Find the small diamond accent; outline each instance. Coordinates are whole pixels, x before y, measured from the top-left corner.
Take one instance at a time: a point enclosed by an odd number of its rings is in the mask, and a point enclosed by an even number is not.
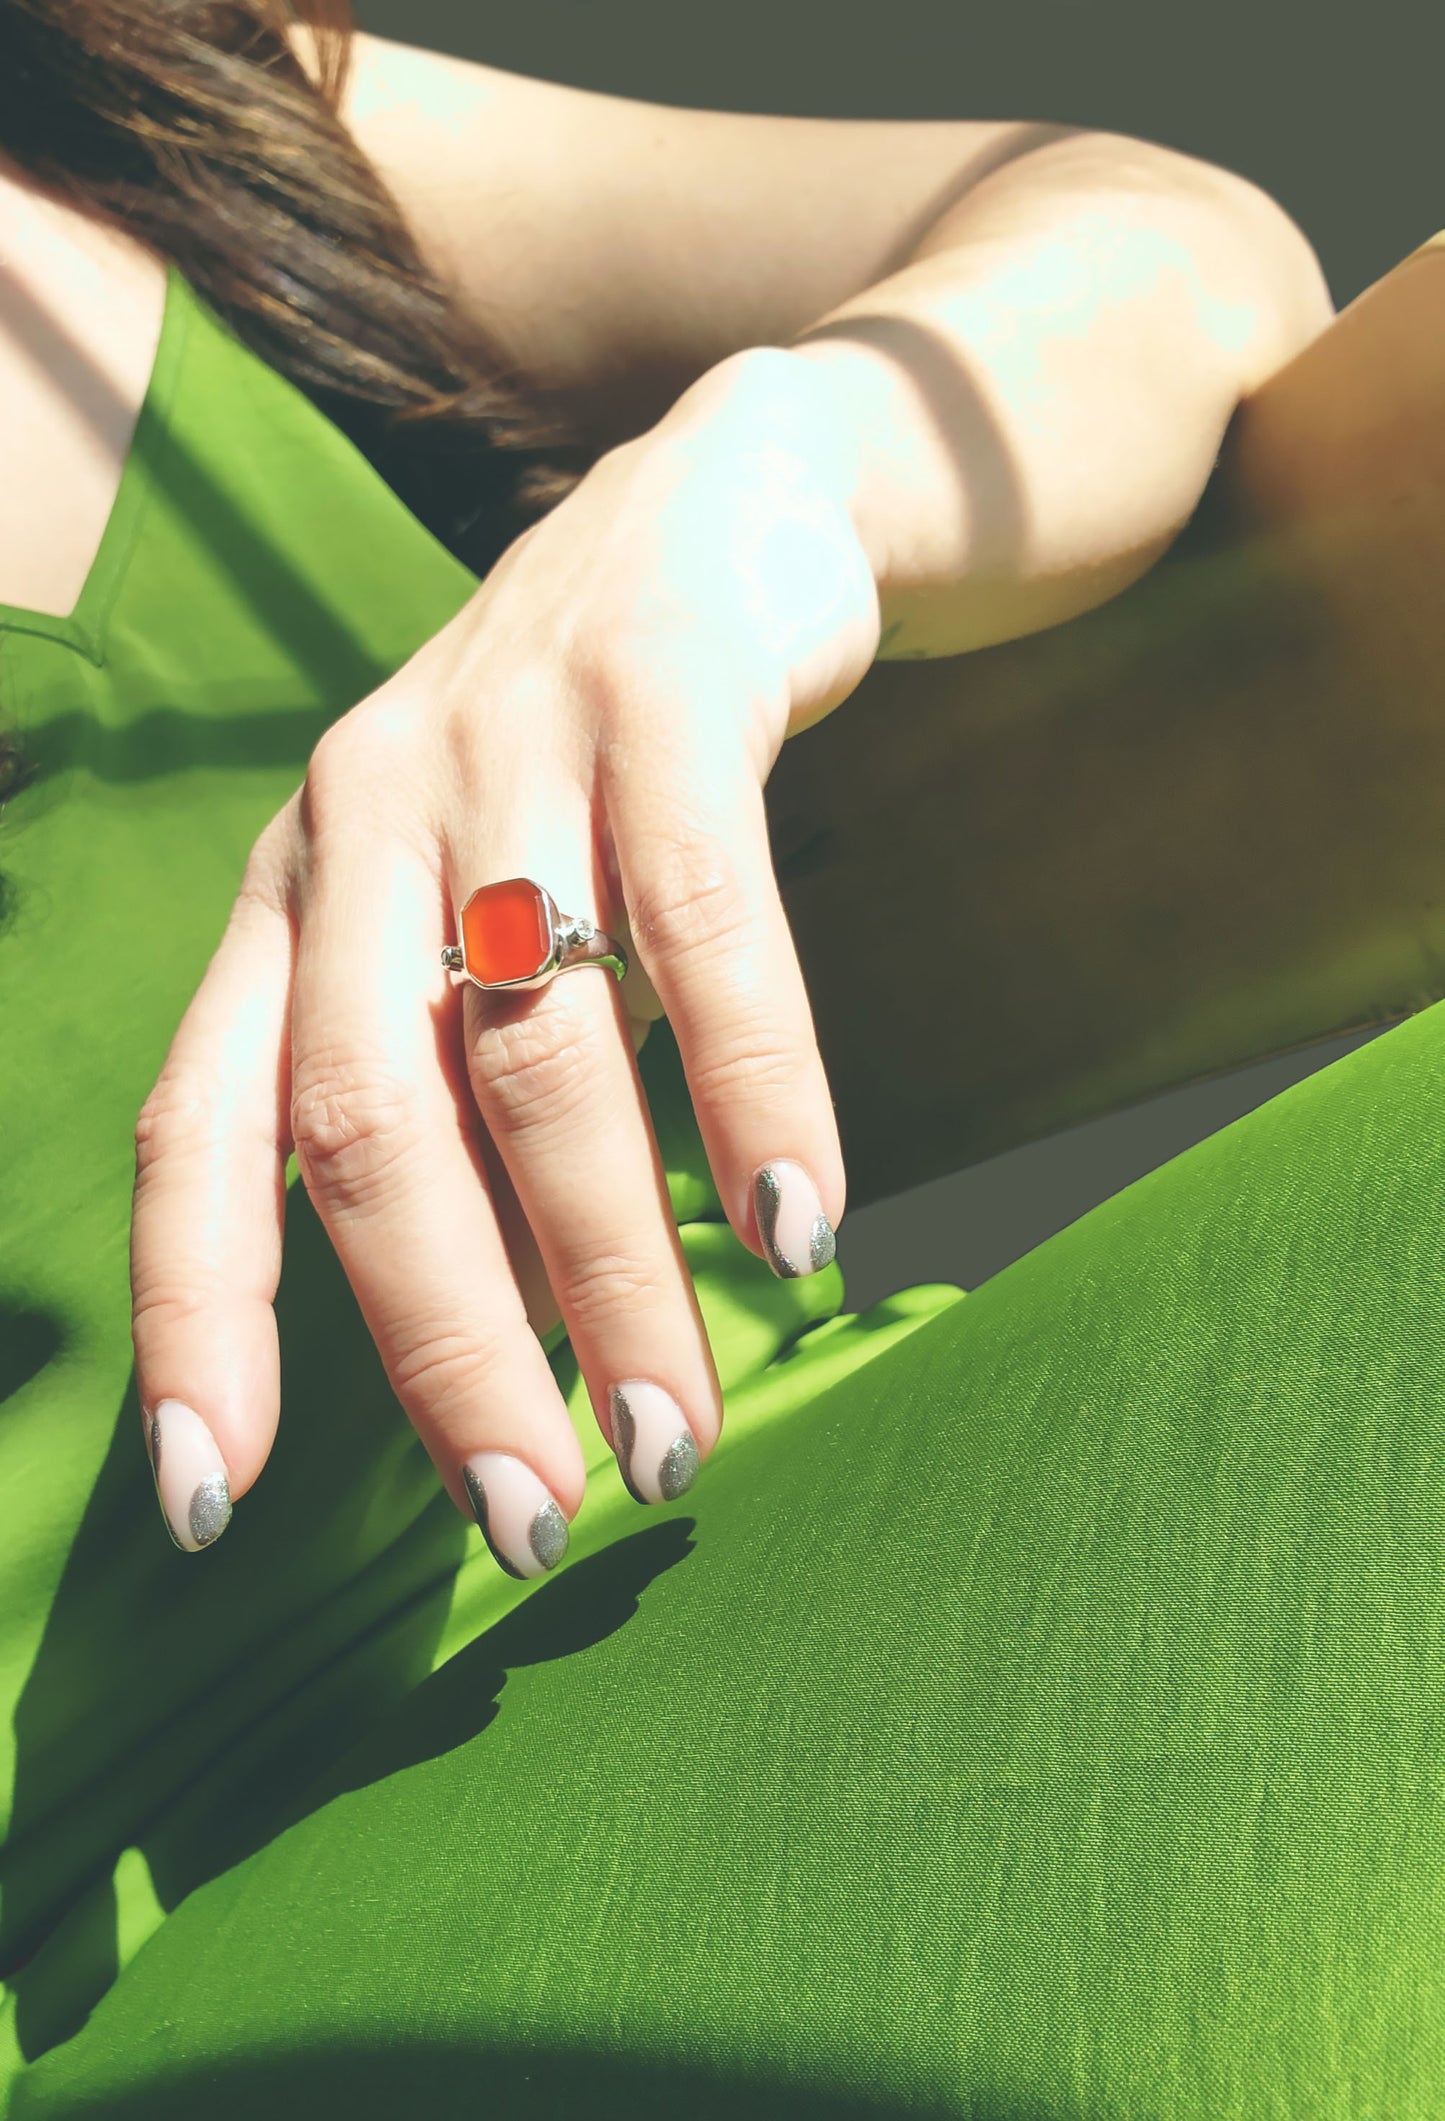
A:
[[[573,922],[573,932],[575,939],[579,942],[591,941],[597,932],[594,924],[586,917],[580,917]]]

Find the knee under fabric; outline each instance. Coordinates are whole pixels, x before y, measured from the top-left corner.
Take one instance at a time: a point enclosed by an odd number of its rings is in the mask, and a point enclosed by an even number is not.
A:
[[[13,2116],[301,2113],[334,2096],[356,2114],[508,2112],[1031,2115],[1430,2116],[1445,2085],[1439,1672],[1445,1664],[1445,1484],[1441,1483],[1440,1008],[1404,1024],[1190,1151],[780,1414],[761,1385],[692,1492],[657,1513],[601,1516],[568,1563],[415,1689],[302,1796],[293,1824],[167,1914],[77,2035],[21,2078]]]

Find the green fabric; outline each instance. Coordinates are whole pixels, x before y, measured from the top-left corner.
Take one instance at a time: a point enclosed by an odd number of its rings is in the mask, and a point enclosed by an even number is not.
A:
[[[310,406],[253,360],[173,277],[161,358],[110,532],[74,624],[0,612],[0,689],[46,769],[10,812],[0,849],[14,905],[0,948],[6,1184],[0,1210],[5,1385],[0,1673],[15,1733],[0,1938],[9,1991],[9,2119],[432,2115],[936,2116],[1154,2121],[1425,2121],[1445,2108],[1445,1483],[1442,1479],[1442,1010],[1417,1015],[1137,1183],[979,1289],[921,1288],[849,1316],[838,1272],[778,1283],[721,1221],[666,1025],[642,1056],[678,1218],[728,1396],[724,1440],[685,1498],[644,1512],[624,1492],[560,1340],[551,1349],[589,1459],[590,1483],[565,1566],[535,1584],[506,1579],[448,1501],[393,1402],[309,1206],[293,1194],[282,1297],[285,1409],[274,1460],[215,1550],[179,1556],[160,1526],[129,1381],[125,1260],[131,1120],[218,931],[251,838],[292,787],[316,733],[457,608],[471,584]]]

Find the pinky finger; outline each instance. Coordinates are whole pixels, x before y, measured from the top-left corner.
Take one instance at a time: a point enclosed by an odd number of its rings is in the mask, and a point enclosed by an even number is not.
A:
[[[293,926],[280,904],[245,891],[176,1036],[136,1127],[137,1167],[131,1234],[133,1329],[139,1398],[162,1511],[175,1545],[192,1553],[214,1542],[229,1522],[232,1502],[253,1484],[272,1446],[279,1414],[279,1355],[273,1301],[279,1279],[289,1134],[286,1030],[293,958]]]

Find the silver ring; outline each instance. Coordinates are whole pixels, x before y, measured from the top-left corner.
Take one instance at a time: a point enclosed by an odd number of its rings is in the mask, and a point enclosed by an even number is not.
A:
[[[445,969],[461,974],[486,991],[539,988],[561,972],[600,964],[621,980],[628,970],[628,958],[621,944],[585,916],[563,916],[547,889],[524,877],[481,886],[468,897],[457,919],[459,942],[445,947],[440,955]]]

